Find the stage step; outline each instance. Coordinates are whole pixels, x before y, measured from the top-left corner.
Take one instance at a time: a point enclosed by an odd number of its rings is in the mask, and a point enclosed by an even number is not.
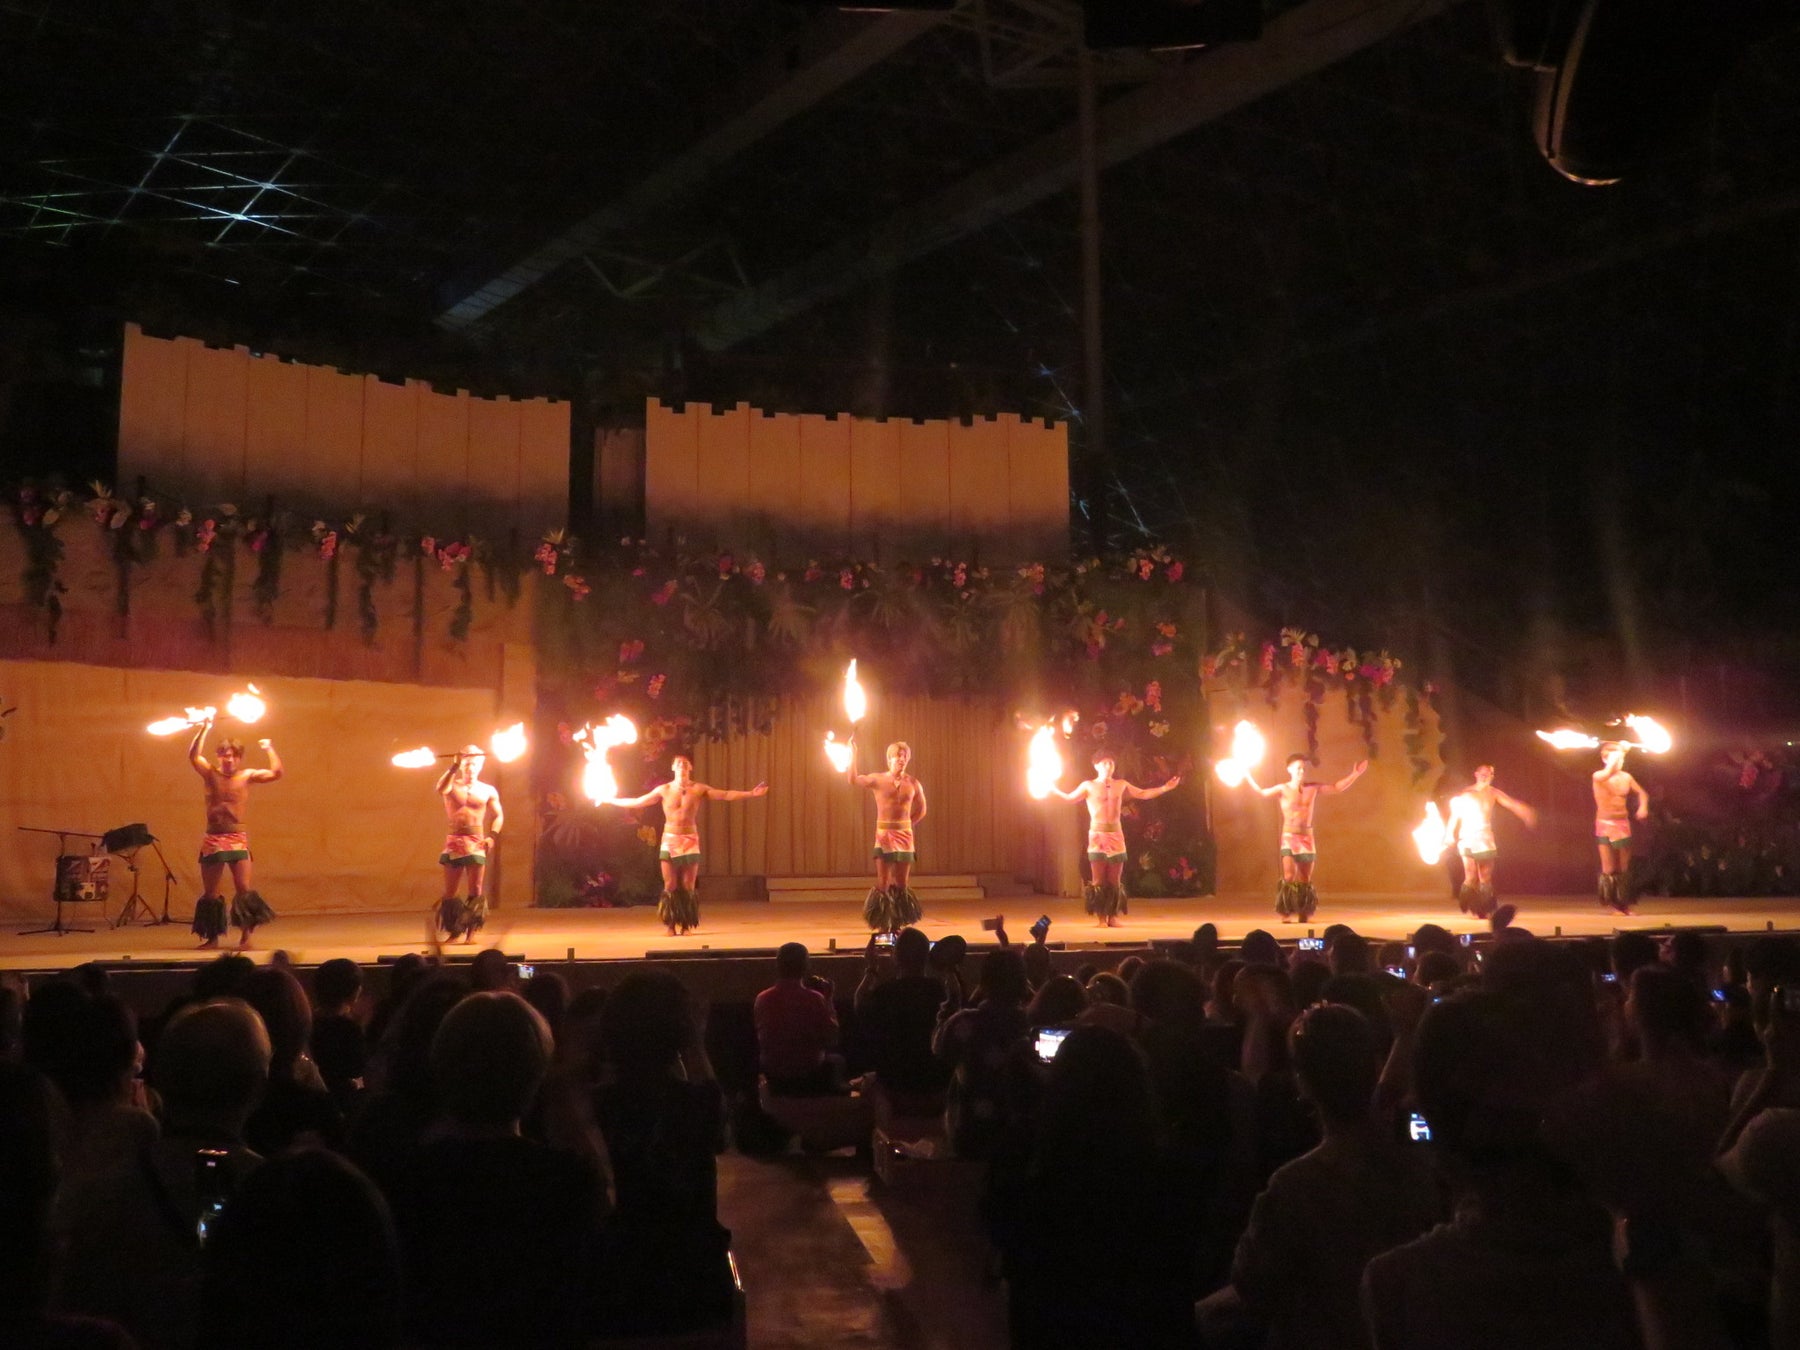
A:
[[[858,877],[767,877],[766,884],[769,901],[777,903],[812,902],[862,902],[873,883],[873,875]],[[972,874],[951,875],[913,876],[910,881],[911,889],[922,902],[980,901],[986,898],[986,891]]]

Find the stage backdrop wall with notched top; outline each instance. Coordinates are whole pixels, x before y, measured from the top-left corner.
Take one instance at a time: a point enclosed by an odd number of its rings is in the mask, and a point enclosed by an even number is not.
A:
[[[266,763],[256,739],[271,738],[287,771],[281,781],[252,788],[248,820],[258,885],[279,914],[417,909],[422,918],[439,894],[443,815],[432,770],[396,770],[387,760],[398,749],[421,744],[450,747],[489,730],[498,715],[493,691],[380,682],[274,677],[256,681],[271,707],[263,722],[248,727],[221,716],[209,744],[229,734],[245,741],[251,768]],[[13,707],[0,757],[0,920],[49,919],[57,840],[14,826],[58,827],[96,833],[141,820],[158,839],[176,880],[170,911],[186,920],[199,893],[198,847],[204,824],[202,788],[186,757],[187,734],[152,738],[144,726],[198,701],[220,705],[245,677],[97,666],[67,662],[0,660],[0,689]],[[162,879],[151,849],[139,855],[142,890],[154,909],[161,909]],[[114,858],[106,919],[117,915],[130,885],[124,863]],[[69,922],[91,924],[96,909],[84,905],[68,910]],[[529,803],[521,799],[518,822],[528,836],[533,819]],[[515,903],[528,903],[529,872],[524,874]],[[71,852],[86,852],[87,840],[71,840]]]

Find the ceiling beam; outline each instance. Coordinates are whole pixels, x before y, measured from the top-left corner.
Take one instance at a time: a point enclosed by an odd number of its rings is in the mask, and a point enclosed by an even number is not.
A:
[[[866,233],[828,249],[750,291],[714,307],[696,326],[694,337],[706,349],[720,352],[1006,217],[1075,186],[1079,165],[1079,131],[1072,122],[877,225]],[[1258,41],[1223,46],[1178,65],[1168,76],[1113,100],[1099,110],[1097,137],[1102,166],[1114,166],[1349,57],[1458,4],[1461,0],[1312,0],[1270,22]]]
[[[794,117],[812,107],[949,17],[943,12],[897,13],[876,17],[831,12],[811,22],[749,73],[728,103],[733,110],[690,147],[674,156],[620,197],[579,222],[444,309],[436,320],[446,330],[466,329],[575,259],[614,237],[622,228],[699,187],[717,169]]]

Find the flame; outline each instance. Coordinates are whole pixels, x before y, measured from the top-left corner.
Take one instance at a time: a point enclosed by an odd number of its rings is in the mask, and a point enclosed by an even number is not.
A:
[[[607,755],[615,746],[637,743],[638,731],[634,723],[623,714],[613,714],[599,727],[589,725],[574,734],[573,739],[583,747],[586,763],[582,777],[582,791],[595,805],[610,803],[618,797],[617,782]]]
[[[852,726],[864,718],[867,710],[867,697],[856,675],[857,660],[852,659],[846,669],[843,698],[845,711]]]
[[[257,722],[262,718],[267,710],[267,704],[254,684],[249,684],[246,691],[234,692],[226,703],[226,712],[237,720],[248,724]]]
[[[1063,773],[1063,759],[1055,743],[1056,727],[1054,722],[1048,722],[1035,732],[1030,742],[1027,775],[1027,785],[1030,796],[1041,800],[1048,796]]]
[[[1637,747],[1649,753],[1660,754],[1667,753],[1672,747],[1672,735],[1652,718],[1633,714],[1625,716],[1624,723],[1637,735]]]
[[[853,747],[846,742],[837,742],[833,732],[827,731],[824,740],[824,750],[835,771],[841,773],[847,771],[852,761]]]
[[[1448,833],[1445,821],[1435,801],[1427,801],[1422,823],[1411,832],[1421,860],[1428,864],[1439,863],[1448,844]]]
[[[495,732],[490,740],[490,750],[497,761],[504,764],[514,762],[526,752],[528,745],[524,725],[521,720],[506,728]]]
[[[1562,728],[1549,732],[1540,730],[1536,732],[1537,736],[1558,750],[1594,748],[1600,744],[1599,738],[1573,729]]]
[[[1248,720],[1242,720],[1234,728],[1230,758],[1238,763],[1247,772],[1261,762],[1266,750],[1266,742],[1260,730]]]
[[[1259,729],[1249,720],[1241,720],[1233,730],[1230,756],[1215,763],[1215,772],[1226,786],[1235,787],[1246,781],[1250,772],[1262,759],[1266,751],[1266,741]]]
[[[391,757],[391,762],[394,766],[409,769],[431,767],[437,762],[437,754],[427,746],[414,749],[399,753]]]
[[[168,736],[211,720],[216,716],[216,708],[209,706],[200,707],[188,706],[181,716],[161,719],[148,725],[146,729],[151,734],[157,736]]]
[[[1071,710],[1064,714],[1061,721],[1062,734],[1066,737],[1072,735],[1076,723],[1080,720],[1078,711]]]

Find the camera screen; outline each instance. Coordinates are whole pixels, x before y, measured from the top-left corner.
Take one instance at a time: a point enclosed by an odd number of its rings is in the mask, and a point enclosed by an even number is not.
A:
[[[891,948],[895,946],[896,940],[896,935],[892,933],[878,933],[873,940],[876,948]]]
[[[1069,1034],[1069,1028],[1044,1028],[1036,1032],[1035,1051],[1040,1061],[1046,1064],[1052,1062]]]
[[[535,966],[531,964],[520,964],[518,968],[519,977],[522,979],[532,979],[535,975]]]
[[[1388,973],[1398,979],[1404,980],[1408,977],[1404,966],[1388,966],[1386,969]]]
[[[1300,951],[1323,951],[1325,941],[1321,938],[1309,937],[1299,939],[1297,945]]]
[[[1610,984],[1616,984],[1618,978],[1615,972],[1608,971],[1602,973],[1601,978],[1603,982]]]
[[[1425,1117],[1414,1111],[1409,1117],[1408,1131],[1410,1140],[1414,1142],[1429,1142],[1431,1138],[1431,1130]]]
[[[1466,947],[1472,945],[1472,934],[1466,933],[1459,935],[1460,944]]]

